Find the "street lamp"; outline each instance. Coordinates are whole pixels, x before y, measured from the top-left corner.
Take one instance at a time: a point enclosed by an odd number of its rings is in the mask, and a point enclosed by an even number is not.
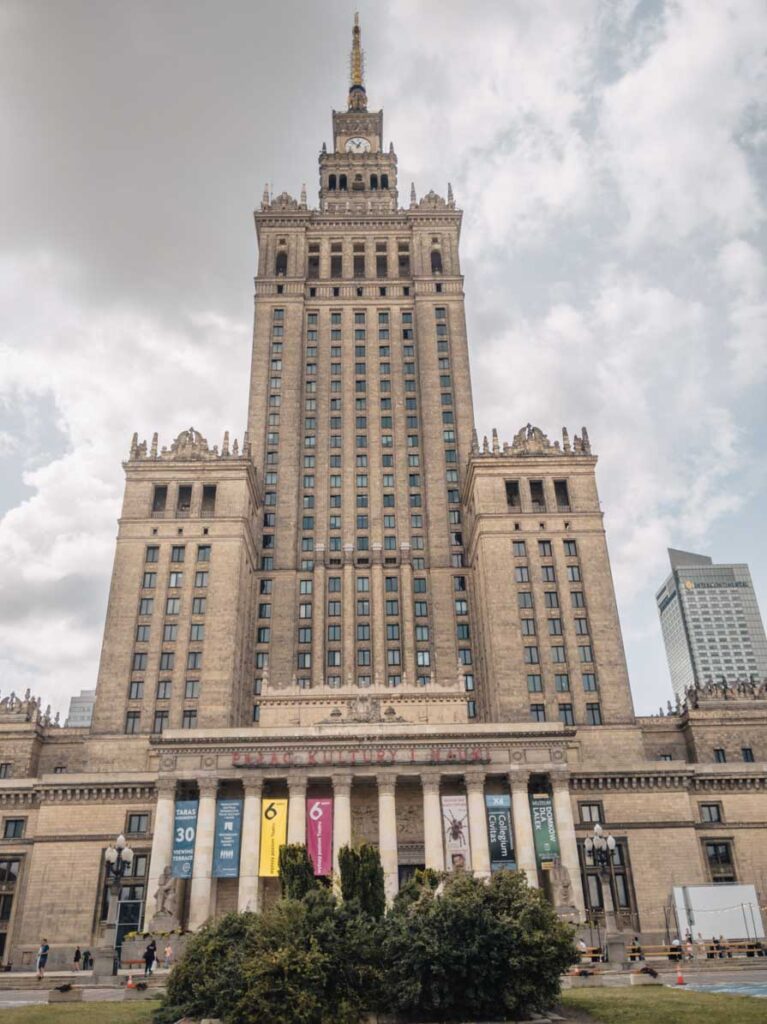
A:
[[[591,857],[599,873],[605,909],[605,919],[606,943],[609,960],[622,960],[625,953],[622,940],[619,936],[620,929],[618,927],[612,891],[611,879],[613,856],[617,844],[615,838],[609,833],[605,835],[601,824],[595,823],[592,835],[586,838],[584,845],[587,856]]]
[[[124,835],[120,834],[117,838],[114,846],[109,846],[105,852],[106,870],[107,880],[111,880],[114,887],[123,878],[133,861],[134,851],[128,846]]]
[[[119,964],[119,956],[116,947],[120,889],[122,880],[129,870],[134,858],[134,851],[128,846],[124,835],[120,834],[116,839],[114,846],[108,846],[104,854],[106,867],[106,880],[109,887],[109,906],[104,938],[105,947],[112,950],[113,963],[112,974],[117,975]]]

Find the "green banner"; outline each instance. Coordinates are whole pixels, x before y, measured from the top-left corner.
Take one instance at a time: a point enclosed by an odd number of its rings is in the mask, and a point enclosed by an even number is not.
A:
[[[546,870],[554,860],[560,856],[558,840],[551,796],[546,793],[531,794],[530,802],[536,854],[539,865]]]

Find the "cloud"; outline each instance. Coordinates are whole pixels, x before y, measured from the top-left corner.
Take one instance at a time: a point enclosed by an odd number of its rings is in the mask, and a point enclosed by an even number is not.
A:
[[[5,689],[30,687],[63,710],[67,694],[94,684],[97,668],[107,587],[111,568],[123,484],[121,468],[134,428],[144,436],[157,429],[166,444],[190,422],[210,435],[212,444],[227,425],[241,437],[244,415],[248,326],[205,311],[191,311],[173,332],[135,309],[95,308],[76,301],[80,271],[45,254],[22,260],[0,259],[0,300],[6,312],[0,330],[0,402],[22,406],[33,400],[51,408],[67,450],[39,464],[41,451],[29,449],[23,479],[31,494],[0,518],[0,557],[4,567],[0,598],[0,662]]]

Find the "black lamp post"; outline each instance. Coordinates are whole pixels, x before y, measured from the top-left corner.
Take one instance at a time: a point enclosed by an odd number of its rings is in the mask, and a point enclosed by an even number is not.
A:
[[[610,833],[606,834],[598,822],[594,827],[592,835],[587,838],[584,845],[587,855],[591,856],[599,872],[605,912],[606,943],[610,960],[623,959],[625,954],[616,915],[611,882],[613,859],[613,853],[616,848],[616,840]]]
[[[128,872],[134,859],[134,851],[128,846],[124,835],[120,834],[116,840],[114,846],[108,846],[105,852],[106,872],[106,879],[109,886],[109,903],[105,934],[105,942],[112,948],[113,961],[112,974],[116,976],[119,966],[119,956],[116,947],[120,889],[122,880]]]

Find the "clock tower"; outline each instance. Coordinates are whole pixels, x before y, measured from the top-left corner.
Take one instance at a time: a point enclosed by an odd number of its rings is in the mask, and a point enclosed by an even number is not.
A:
[[[333,151],[329,153],[324,145],[320,158],[320,202],[322,212],[388,212],[397,210],[397,192],[396,183],[397,161],[391,144],[387,153],[383,151],[383,111],[368,111],[363,69],[363,57],[359,19],[355,14],[351,60],[351,71],[347,111],[333,111]]]

